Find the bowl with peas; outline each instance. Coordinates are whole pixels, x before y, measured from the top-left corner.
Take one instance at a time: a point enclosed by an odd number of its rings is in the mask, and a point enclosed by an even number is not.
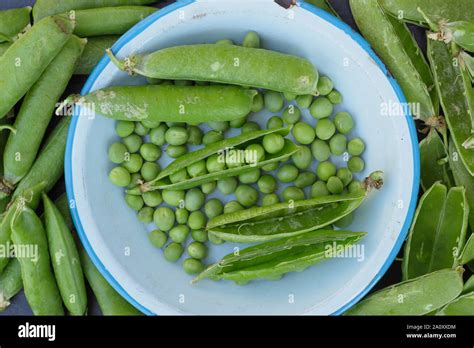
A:
[[[124,35],[98,64],[77,100],[76,117],[70,127],[65,167],[68,196],[74,200],[73,218],[82,243],[98,270],[125,299],[148,315],[177,314],[245,315],[250,314],[342,314],[368,292],[388,269],[405,238],[416,203],[419,161],[415,126],[408,112],[385,113],[387,106],[406,102],[401,90],[365,41],[339,19],[303,1],[288,9],[272,1],[231,0],[223,2],[201,0],[176,2],[145,19]]]

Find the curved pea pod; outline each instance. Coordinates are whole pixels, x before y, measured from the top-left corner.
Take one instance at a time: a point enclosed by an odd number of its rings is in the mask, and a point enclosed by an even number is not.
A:
[[[257,91],[234,86],[187,86],[165,85],[147,85],[143,86],[119,86],[105,88],[83,96],[70,96],[63,103],[74,103],[107,117],[118,120],[139,121],[145,119],[168,122],[179,122],[196,123],[214,121],[225,121],[242,118],[250,113],[252,103]]]
[[[305,0],[305,2],[309,3],[337,17],[340,17],[328,1],[324,0]]]
[[[380,0],[381,5],[387,12],[401,20],[420,25],[428,26],[426,19],[418,9],[437,22],[444,20],[449,22],[462,20],[471,21],[474,16],[474,10],[471,0],[432,0],[428,1],[424,0]]]
[[[406,244],[402,266],[403,280],[411,279],[438,270],[457,266],[459,257],[465,242],[467,228],[468,224],[469,208],[463,187],[453,187],[448,191],[446,187],[440,183],[435,183],[421,198],[412,224]]]
[[[455,145],[461,159],[470,175],[474,177],[474,149],[466,147],[466,143],[473,134],[474,114],[471,103],[470,89],[470,82],[466,81],[466,75],[462,72],[458,59],[454,58],[450,49],[444,42],[433,39],[428,35],[428,40],[427,51],[429,60],[431,64],[441,104],[444,111],[446,122],[450,131],[451,137]]]
[[[70,36],[74,28],[74,23],[70,20],[62,16],[51,16],[39,22],[13,43],[10,47],[0,58],[0,99],[2,102],[0,105],[0,118],[5,116],[10,109],[20,100],[38,79],[49,64],[59,52],[66,43]]]
[[[119,69],[151,78],[182,80],[207,81],[266,89],[300,95],[307,94],[316,94],[316,87],[318,79],[318,72],[311,62],[303,58],[268,50],[234,45],[204,44],[177,46],[162,49],[149,54],[132,56],[123,61],[118,60],[109,49],[107,52],[112,61]]]
[[[449,303],[436,312],[437,316],[474,316],[474,292],[470,292],[459,297]]]
[[[44,212],[44,217],[47,237],[54,272],[61,295],[65,306],[72,315],[84,315],[87,309],[87,297],[84,278],[77,249],[71,232],[68,228],[65,221],[57,207],[53,203],[45,194],[43,194]]]
[[[0,11],[0,35],[6,39],[6,41],[14,41],[15,37],[28,26],[30,25],[30,17],[31,7],[25,7],[23,8],[18,8],[2,11]],[[4,41],[0,37],[0,42]]]
[[[474,275],[471,275],[465,283],[463,288],[463,292],[461,293],[465,294],[470,293],[474,291]]]
[[[428,190],[435,182],[440,181],[449,187],[453,186],[452,183],[453,179],[452,179],[448,161],[448,155],[447,150],[437,131],[434,129],[430,129],[427,137],[420,141],[419,147],[420,151],[420,163],[421,185],[424,191]]]
[[[103,315],[110,316],[122,316],[143,315],[118,294],[108,283],[102,276],[90,259],[86,252],[83,248],[79,248],[79,254],[84,274],[96,298]]]
[[[396,33],[404,29],[386,15],[380,6],[377,0],[350,0],[351,10],[357,24],[358,28],[387,66],[400,84],[407,99],[414,115],[424,121],[429,121],[433,116],[437,116],[437,110],[433,104],[432,98],[429,87],[424,79],[428,80],[426,72],[422,72],[423,77],[417,69],[422,65],[419,57],[415,60],[417,63],[412,62],[415,53],[407,54],[407,45],[413,46],[413,42],[411,43],[406,40],[406,32],[403,39]]]
[[[205,278],[216,280],[224,279],[231,280],[240,285],[247,284],[250,280],[260,279],[275,280],[280,278],[287,272],[300,272],[319,262],[336,256],[337,250],[343,249],[354,244],[364,237],[367,233],[336,230],[318,230],[295,236],[283,238],[276,241],[271,241],[246,248],[227,255],[218,262],[210,266],[195,278],[191,283],[195,283]]]
[[[119,36],[113,35],[107,36],[100,36],[88,38],[87,43],[81,56],[77,62],[74,71],[74,75],[86,75],[90,74],[99,61],[104,55],[106,49],[110,47],[118,40]]]
[[[10,134],[3,154],[4,172],[4,188],[12,188],[27,174],[35,159],[45,133],[57,103],[64,91],[72,75],[75,63],[83,51],[86,41],[75,36],[71,37],[24,98],[22,105],[13,125],[16,131]]]
[[[22,289],[23,285],[21,277],[21,269],[19,261],[15,258],[10,260],[7,266],[0,275],[0,312],[6,309],[10,304],[9,300],[12,298]]]
[[[12,239],[13,243],[18,247],[23,246],[33,246],[36,251],[30,255],[17,256],[21,266],[21,272],[25,294],[29,305],[35,315],[64,315],[64,311],[59,291],[50,266],[50,261],[47,238],[40,219],[36,216],[35,212],[25,205],[18,205],[15,211],[15,215],[11,221]]]
[[[471,235],[465,245],[460,256],[460,264],[463,265],[467,264],[473,261],[474,261],[474,234],[471,234]]]
[[[88,9],[103,7],[123,6],[130,5],[147,5],[156,2],[156,0],[59,0],[37,0],[33,8],[33,16],[35,22],[45,17],[60,13],[67,12],[71,10]]]

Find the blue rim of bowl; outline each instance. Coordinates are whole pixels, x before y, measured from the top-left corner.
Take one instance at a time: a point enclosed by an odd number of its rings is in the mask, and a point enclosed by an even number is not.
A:
[[[416,208],[419,187],[420,173],[420,164],[417,133],[415,123],[411,114],[407,112],[405,116],[409,129],[413,153],[414,177],[409,209],[397,240],[381,269],[363,290],[331,315],[340,315],[353,306],[368,293],[388,270],[402,246],[407,234]],[[401,103],[406,105],[407,101],[399,85],[365,39],[347,24],[338,18],[319,8],[303,1],[297,1],[298,6],[316,15],[343,31],[356,41],[377,64],[387,78]],[[81,241],[86,251],[94,264],[112,287],[131,304],[146,315],[157,315],[142,305],[131,296],[125,290],[110,273],[95,253],[85,233],[76,208],[71,208],[71,214]],[[120,38],[113,46],[112,50],[115,54],[126,44],[162,17],[176,10],[196,2],[196,0],[180,0],[163,8],[138,23]],[[65,155],[65,179],[67,196],[71,199],[75,200],[72,176],[72,150],[75,132],[79,117],[76,106],[68,134]],[[105,55],[93,70],[81,91],[81,95],[88,94],[100,74],[111,60]]]

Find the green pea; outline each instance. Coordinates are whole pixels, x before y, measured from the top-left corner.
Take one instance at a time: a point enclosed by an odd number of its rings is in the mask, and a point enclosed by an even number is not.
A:
[[[283,111],[282,116],[282,118],[285,123],[289,124],[293,124],[297,123],[300,119],[301,117],[301,113],[300,109],[296,106],[292,105],[290,105]]]
[[[316,172],[320,180],[325,181],[327,181],[330,177],[335,175],[336,173],[336,167],[332,162],[328,161],[323,161],[325,162],[320,162],[317,167]]]
[[[342,103],[343,99],[343,98],[340,92],[336,90],[332,90],[328,95],[327,97],[332,104],[336,105]]]
[[[229,178],[224,178],[217,181],[217,186],[220,192],[225,195],[228,195],[234,192],[238,184],[237,179],[234,177],[227,177]]]
[[[311,147],[312,153],[314,158],[320,162],[322,162],[328,160],[330,156],[331,152],[329,145],[324,141],[319,139],[317,139],[312,143]]]
[[[210,121],[212,122],[208,122],[208,124],[210,127],[212,129],[216,131],[223,132],[229,129],[229,122],[225,121]]]
[[[166,147],[166,152],[168,156],[172,158],[176,158],[180,157],[188,152],[186,145],[168,145],[167,149]]]
[[[334,85],[332,81],[329,77],[325,76],[320,76],[317,83],[317,90],[319,94],[324,96],[329,94],[333,89]]]
[[[258,180],[257,184],[260,191],[261,192],[267,194],[275,192],[277,188],[277,183],[275,178],[271,175],[264,175]]]
[[[135,122],[135,126],[134,130],[135,134],[139,135],[139,136],[143,137],[147,135],[149,131],[149,128],[144,126],[143,124],[139,122]]]
[[[273,91],[266,91],[264,95],[264,102],[265,108],[271,112],[275,113],[280,111],[283,107],[284,103],[283,95],[279,92]]]
[[[229,126],[232,128],[240,128],[247,122],[247,118],[246,116],[241,118],[229,121]]]
[[[192,188],[186,192],[184,201],[185,203],[185,207],[188,211],[193,212],[199,210],[204,204],[205,200],[205,196],[203,192],[198,188]]]
[[[336,174],[339,179],[341,179],[342,182],[344,186],[348,186],[351,183],[353,176],[352,172],[347,168],[345,167],[337,169],[337,174]]]
[[[154,144],[150,143],[146,143],[140,146],[140,153],[144,160],[147,161],[153,162],[158,160],[161,156],[162,152],[161,153],[161,148]]]
[[[125,160],[130,154],[127,148],[124,144],[119,142],[112,143],[108,150],[108,156],[110,160],[114,163],[119,164],[123,163]]]
[[[159,127],[161,123],[160,121],[155,119],[149,118],[142,120],[141,123],[142,125],[147,128],[151,129]]]
[[[245,152],[245,162],[249,164],[255,164],[260,162],[264,160],[265,158],[265,150],[263,146],[259,144],[251,144],[246,147]]]
[[[327,98],[323,97],[320,97],[315,99],[310,107],[310,112],[312,116],[316,119],[323,119],[328,117],[332,114],[333,110],[333,105]]]
[[[179,224],[186,224],[189,216],[189,212],[187,209],[183,208],[177,208],[175,212],[175,214],[176,222]]]
[[[303,188],[310,186],[316,181],[316,174],[315,174],[311,172],[303,172],[298,175],[299,176],[295,179],[295,183],[294,181],[296,187]]]
[[[292,93],[284,92],[283,94],[284,98],[288,101],[292,101],[296,99],[297,95]]]
[[[259,196],[258,191],[254,188],[250,186],[246,185],[241,185],[236,188],[235,194],[237,201],[245,207],[250,207],[256,204],[258,200]]]
[[[345,228],[349,226],[352,222],[354,217],[353,213],[351,213],[347,215],[340,219],[335,222],[334,223],[335,226],[339,228]]]
[[[272,133],[264,136],[262,142],[264,148],[267,153],[274,154],[279,152],[283,149],[285,142],[283,136],[277,133]]]
[[[316,134],[317,137],[322,140],[327,140],[331,138],[334,134],[336,129],[334,123],[330,120],[326,118],[322,119],[317,122],[315,130]]]
[[[150,139],[151,143],[156,144],[154,145],[160,146],[164,145],[166,141],[165,139],[165,135],[168,128],[166,124],[162,123],[158,127],[151,130],[150,135]]]
[[[176,183],[181,182],[188,179],[189,178],[188,173],[186,168],[182,168],[182,169],[177,171],[169,176],[171,183]]]
[[[349,184],[348,188],[348,192],[351,193],[357,192],[363,189],[362,183],[360,181],[354,180]]]
[[[192,178],[207,174],[206,163],[207,162],[203,159],[198,161],[191,164],[186,168],[189,175]]]
[[[216,130],[212,130],[203,135],[202,142],[205,145],[209,145],[216,142],[220,141],[224,139],[224,137],[221,132],[215,131]]]
[[[339,194],[343,192],[344,185],[340,178],[336,176],[332,176],[328,179],[327,183],[327,187],[329,192],[335,194]]]
[[[293,165],[289,164],[285,164],[278,170],[277,175],[278,178],[280,182],[286,183],[293,182],[297,177],[299,173],[297,168]]]
[[[245,36],[243,40],[242,46],[246,47],[255,48],[260,48],[261,43],[259,35],[254,31],[249,31]]]
[[[242,134],[258,130],[260,130],[260,125],[255,122],[247,122],[242,126],[241,133]]]
[[[347,139],[345,135],[341,134],[336,134],[330,139],[329,144],[331,152],[334,155],[341,155],[346,151]]]
[[[205,183],[201,185],[201,190],[202,190],[204,194],[211,194],[216,189],[217,185],[216,181],[212,181],[212,182]]]
[[[188,258],[183,261],[182,267],[183,265],[183,270],[188,274],[192,275],[201,273],[204,269],[205,268],[202,262],[199,260],[192,258]]]
[[[185,194],[184,190],[166,190],[166,189],[162,191],[162,195],[164,202],[171,206],[178,206],[183,203],[185,198]]]
[[[137,217],[140,222],[146,223],[150,223],[153,221],[153,217],[154,209],[150,207],[146,206],[145,206],[138,212]]]
[[[211,219],[222,214],[223,210],[223,206],[222,202],[218,199],[217,198],[213,198],[213,199],[208,200],[204,206],[204,210],[206,215],[209,219]]]
[[[201,242],[203,243],[207,241],[208,239],[207,231],[203,229],[198,229],[200,230],[193,230],[191,233],[192,239],[196,241]]]
[[[206,168],[209,173],[218,172],[223,170],[226,169],[226,165],[225,160],[222,159],[218,154],[214,154],[214,155],[209,156],[206,161]]]
[[[126,194],[125,197],[125,201],[127,205],[131,208],[136,211],[138,211],[143,207],[144,203],[144,202],[141,196]]]
[[[203,133],[202,132],[200,128],[195,126],[189,126],[187,129],[188,137],[188,141],[187,139],[188,144],[193,145],[198,145],[202,144]]]
[[[167,261],[171,262],[175,262],[180,259],[184,251],[182,245],[174,242],[171,242],[164,250],[164,256]]]
[[[303,190],[302,189],[295,186],[289,186],[284,189],[282,193],[282,198],[283,196],[284,201],[296,201],[303,200],[305,199],[305,195]]]
[[[130,173],[134,173],[139,172],[143,164],[143,160],[141,156],[137,154],[131,154],[128,159],[123,163],[123,167],[127,169]]]
[[[278,195],[274,193],[270,193],[272,194],[265,194],[262,199],[262,206],[268,206],[276,204],[280,202]]]
[[[156,207],[161,204],[163,200],[161,192],[157,190],[158,191],[149,191],[142,194],[142,197],[145,204],[150,207]]]
[[[231,201],[227,203],[224,206],[223,210],[224,214],[232,213],[237,211],[244,210],[244,208],[239,202],[235,201]]]
[[[365,164],[364,162],[360,157],[356,156],[352,156],[349,160],[347,166],[351,172],[356,173],[363,171]]]
[[[310,144],[314,141],[315,137],[315,131],[310,125],[303,122],[297,122],[294,126],[292,130],[292,133],[295,139],[300,143],[306,145]]]
[[[314,198],[329,195],[330,193],[325,182],[321,181],[317,181],[312,185],[311,190],[311,197]]]
[[[353,156],[359,156],[363,153],[365,149],[365,145],[364,141],[360,138],[354,138],[349,141],[347,147],[348,153]]]
[[[115,185],[121,187],[125,187],[129,185],[131,181],[131,176],[129,171],[123,167],[115,167],[110,171],[109,176],[109,180]]]
[[[174,226],[175,220],[175,215],[172,209],[168,207],[160,207],[155,210],[153,217],[154,222],[158,229],[162,231],[168,231]]]
[[[207,253],[207,247],[203,244],[199,242],[193,242],[188,245],[187,250],[188,254],[192,257],[196,259],[202,259],[206,257]]]
[[[200,211],[198,210],[199,211],[194,211],[190,213],[188,220],[188,225],[191,229],[196,230],[204,228],[206,223],[205,215]]]
[[[216,41],[216,44],[230,45],[234,45],[234,42],[232,40],[228,39],[223,39]]]
[[[142,139],[139,135],[135,134],[132,134],[128,136],[124,138],[123,137],[123,142],[127,148],[130,153],[134,153],[138,151],[140,148],[142,144]]]
[[[115,130],[117,135],[122,138],[124,138],[132,134],[134,130],[135,126],[134,122],[128,121],[118,121],[115,126]]]
[[[272,116],[267,122],[266,128],[268,129],[272,129],[279,128],[283,127],[283,121],[280,117],[276,116]]]
[[[169,235],[172,241],[176,243],[181,243],[185,242],[188,237],[190,231],[188,226],[186,225],[182,225],[182,224],[174,227],[169,231]]]
[[[302,146],[299,151],[292,155],[292,160],[295,166],[299,169],[305,169],[309,167],[311,165],[312,161],[312,154],[310,148],[305,146]]]
[[[157,248],[161,248],[165,245],[168,238],[167,234],[162,231],[155,229],[149,233],[148,237],[151,243]]]
[[[254,97],[253,102],[251,107],[251,111],[255,113],[257,113],[261,111],[263,109],[264,105],[264,99],[262,94],[260,93],[259,93]]]
[[[140,173],[135,173],[131,174],[131,180],[129,185],[126,186],[128,187],[126,188],[131,189],[136,187],[143,182],[143,179]]]
[[[313,96],[311,95],[300,95],[296,97],[296,103],[300,108],[305,109],[309,108],[312,102],[313,98]]]
[[[352,116],[347,112],[338,112],[335,116],[334,121],[336,128],[340,133],[345,134],[349,133],[353,128],[354,126],[354,122]]]
[[[241,183],[246,184],[256,183],[260,177],[260,169],[258,168],[254,168],[250,170],[239,175],[238,178]]]
[[[223,244],[225,241],[218,237],[212,233],[208,233],[208,238],[210,243],[217,245]]]
[[[274,170],[278,168],[279,164],[278,162],[274,162],[272,163],[266,164],[266,165],[262,167],[262,170],[266,172],[269,172]]]
[[[151,181],[157,177],[157,176],[160,171],[160,165],[155,162],[145,162],[142,166],[140,171],[142,178],[146,181]]]

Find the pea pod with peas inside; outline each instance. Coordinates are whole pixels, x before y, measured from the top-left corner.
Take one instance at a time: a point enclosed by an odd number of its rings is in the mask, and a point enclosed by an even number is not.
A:
[[[404,280],[410,279],[445,268],[452,268],[458,265],[458,259],[465,242],[468,224],[469,208],[466,198],[464,187],[454,187],[449,190],[442,184],[437,182],[420,199],[405,247],[402,270]]]
[[[150,78],[181,80],[206,81],[268,89],[274,91],[292,93],[300,95],[317,93],[318,72],[311,62],[303,58],[264,49],[245,47],[233,45],[207,44],[197,44],[165,48],[149,54],[129,56],[125,61],[118,60],[109,49],[107,52],[113,63],[119,68],[130,73],[135,73]]]
[[[236,251],[223,257],[219,262],[210,266],[194,279],[193,284],[205,278],[216,280],[224,279],[231,280],[240,285],[246,284],[250,281],[258,279],[278,280],[287,272],[300,272],[319,262],[333,257],[338,249],[351,246],[364,237],[366,233],[360,232],[325,230],[319,230],[260,244]]]
[[[8,10],[0,11],[0,42],[5,41],[13,41],[17,38],[15,37],[28,26],[30,25],[30,17],[31,7],[25,7],[23,8],[17,8]]]

